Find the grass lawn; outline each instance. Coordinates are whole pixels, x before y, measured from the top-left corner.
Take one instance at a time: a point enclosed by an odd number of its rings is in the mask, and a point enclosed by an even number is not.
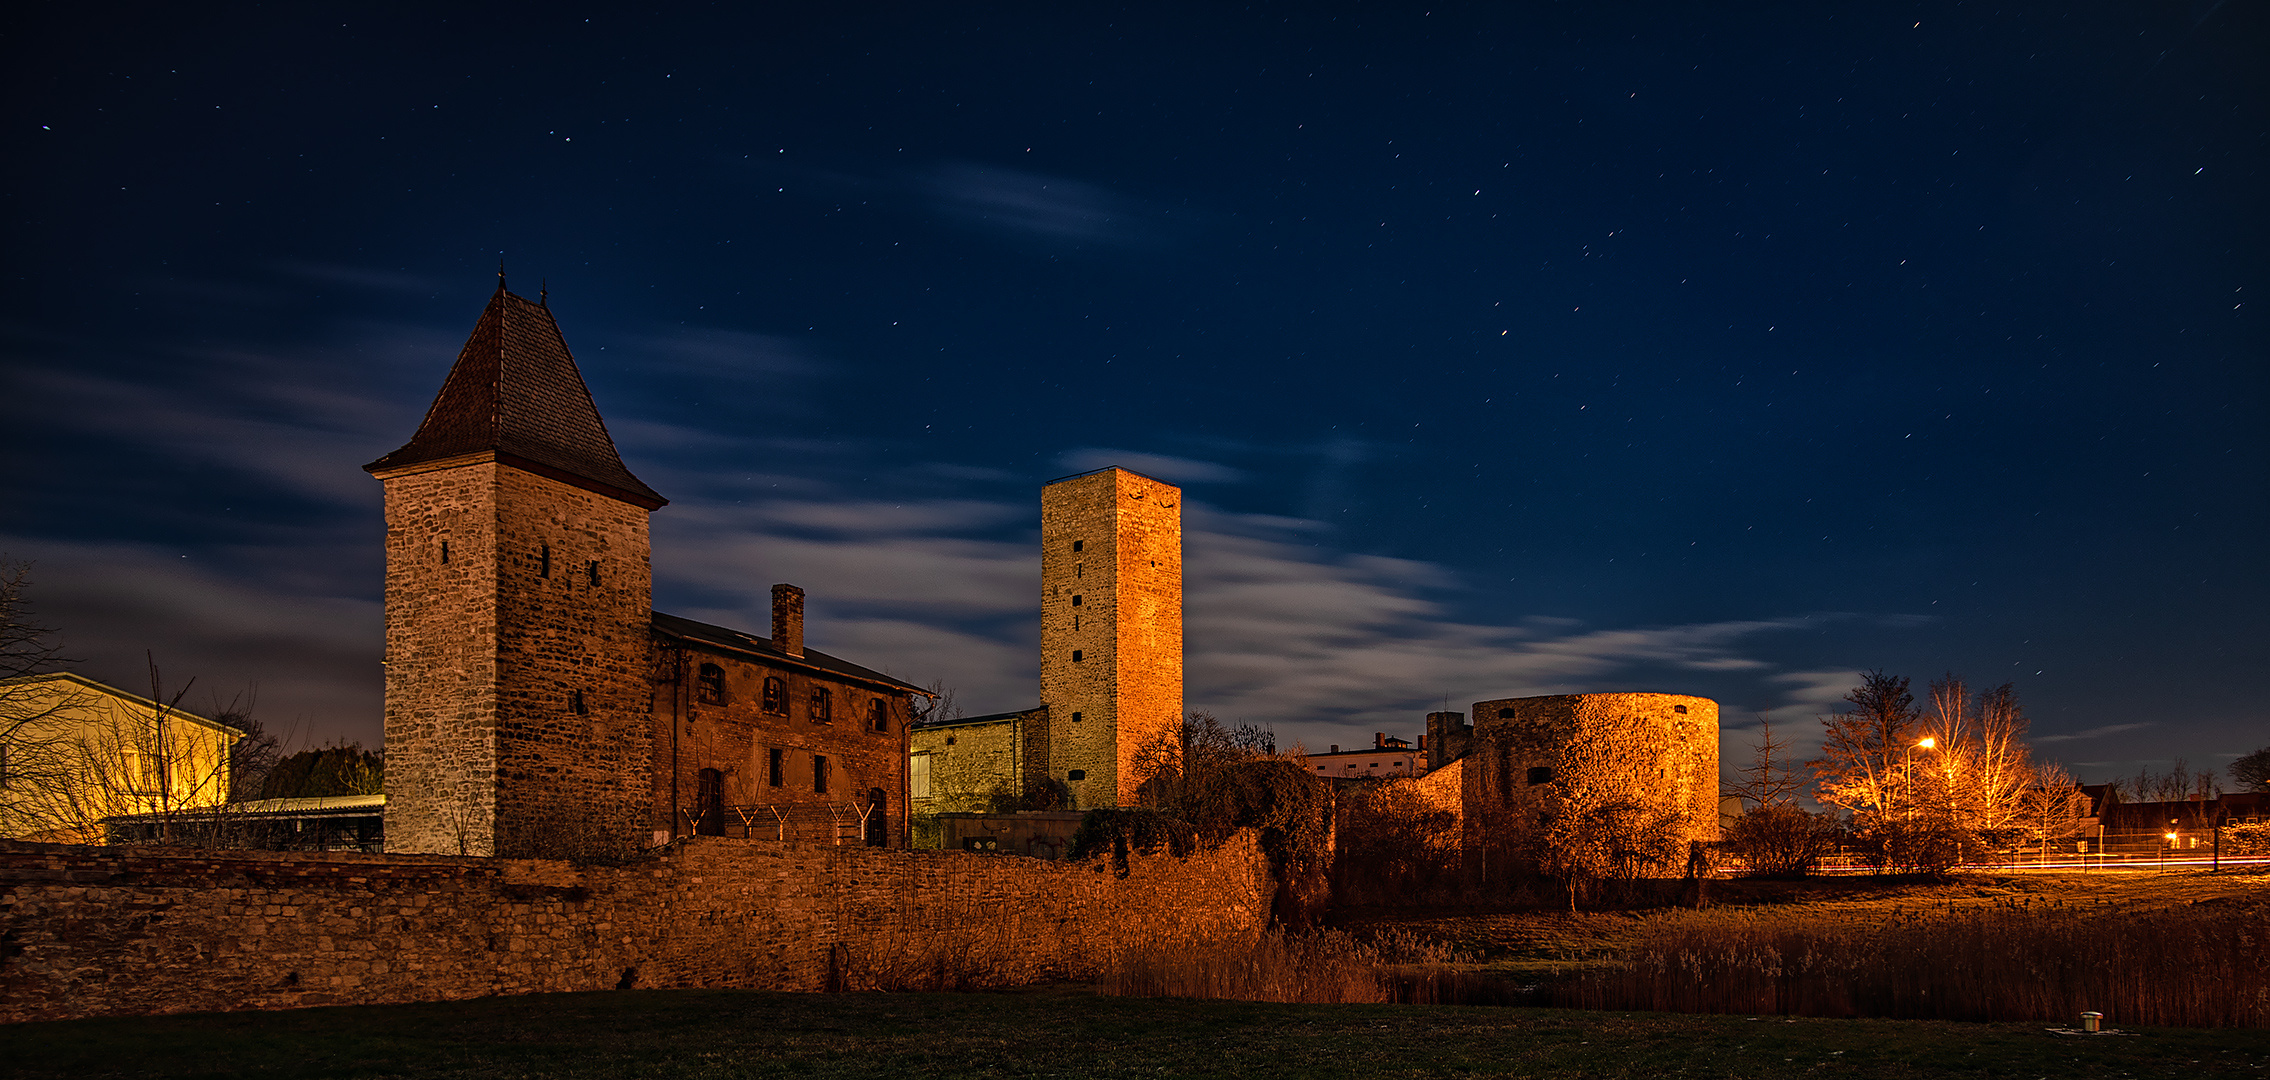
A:
[[[739,991],[632,991],[485,999],[470,1002],[38,1023],[0,1027],[0,1075],[15,1077],[789,1077],[1646,1077],[2270,1077],[2270,1032],[2221,1030],[2147,1030],[2135,1036],[2057,1037],[2037,1025],[1758,1018],[1441,1006],[1332,1006],[1110,998],[1075,987],[1015,993],[808,995]]]

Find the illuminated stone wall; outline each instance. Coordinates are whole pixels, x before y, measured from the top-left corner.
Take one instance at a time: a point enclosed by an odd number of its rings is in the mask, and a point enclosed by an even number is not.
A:
[[[6,912],[7,954],[0,972],[0,1023],[98,1016],[452,1000],[494,995],[629,988],[737,987],[795,991],[876,989],[941,966],[980,964],[1002,983],[1093,978],[1131,944],[1254,937],[1266,924],[1273,894],[1267,865],[1249,833],[1188,859],[1133,853],[1122,878],[1108,860],[1072,863],[1023,858],[695,837],[620,868],[535,860],[73,847],[0,841],[0,911]]]
[[[1605,773],[1623,797],[1683,817],[1688,840],[1718,840],[1718,704],[1709,698],[1659,693],[1606,693],[1489,700],[1473,704],[1474,731],[1468,752],[1459,764],[1469,836],[1479,830],[1494,833],[1533,826],[1541,815],[1559,813],[1569,770],[1580,765]]]

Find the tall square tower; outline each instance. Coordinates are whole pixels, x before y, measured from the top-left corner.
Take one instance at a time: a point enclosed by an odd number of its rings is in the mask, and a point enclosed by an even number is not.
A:
[[[548,308],[506,292],[500,284],[412,441],[366,468],[384,483],[386,535],[385,741],[388,760],[386,831],[389,851],[510,856],[569,856],[633,850],[650,839],[652,609],[647,515],[665,501],[625,469]]]
[[[1080,809],[1133,805],[1141,778],[1134,773],[1135,757],[1146,744],[1178,737],[1183,709],[1182,563],[1179,488],[1117,467],[1053,481],[1042,492],[1042,636],[1041,697],[1048,714],[1047,774],[1066,783]]]

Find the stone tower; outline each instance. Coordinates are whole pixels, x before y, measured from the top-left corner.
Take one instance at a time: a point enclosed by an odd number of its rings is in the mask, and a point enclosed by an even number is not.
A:
[[[1042,637],[1041,698],[1047,714],[1046,774],[1067,784],[1079,809],[1133,805],[1139,778],[1132,773],[1133,757],[1146,743],[1178,733],[1182,715],[1182,569],[1179,488],[1123,469],[1109,468],[1051,482],[1042,491]]]
[[[500,282],[413,439],[366,468],[385,485],[386,553],[385,745],[388,759],[386,833],[389,851],[510,856],[562,856],[616,852],[644,844],[650,835],[651,718],[647,716],[652,622],[648,514],[667,502],[625,469],[547,305],[507,293]]]

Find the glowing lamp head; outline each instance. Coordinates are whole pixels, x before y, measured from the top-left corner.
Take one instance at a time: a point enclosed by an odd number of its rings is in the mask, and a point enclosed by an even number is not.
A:
[[[1936,740],[1934,736],[1927,736],[1920,740],[1917,746],[1928,751],[1936,748]]]

